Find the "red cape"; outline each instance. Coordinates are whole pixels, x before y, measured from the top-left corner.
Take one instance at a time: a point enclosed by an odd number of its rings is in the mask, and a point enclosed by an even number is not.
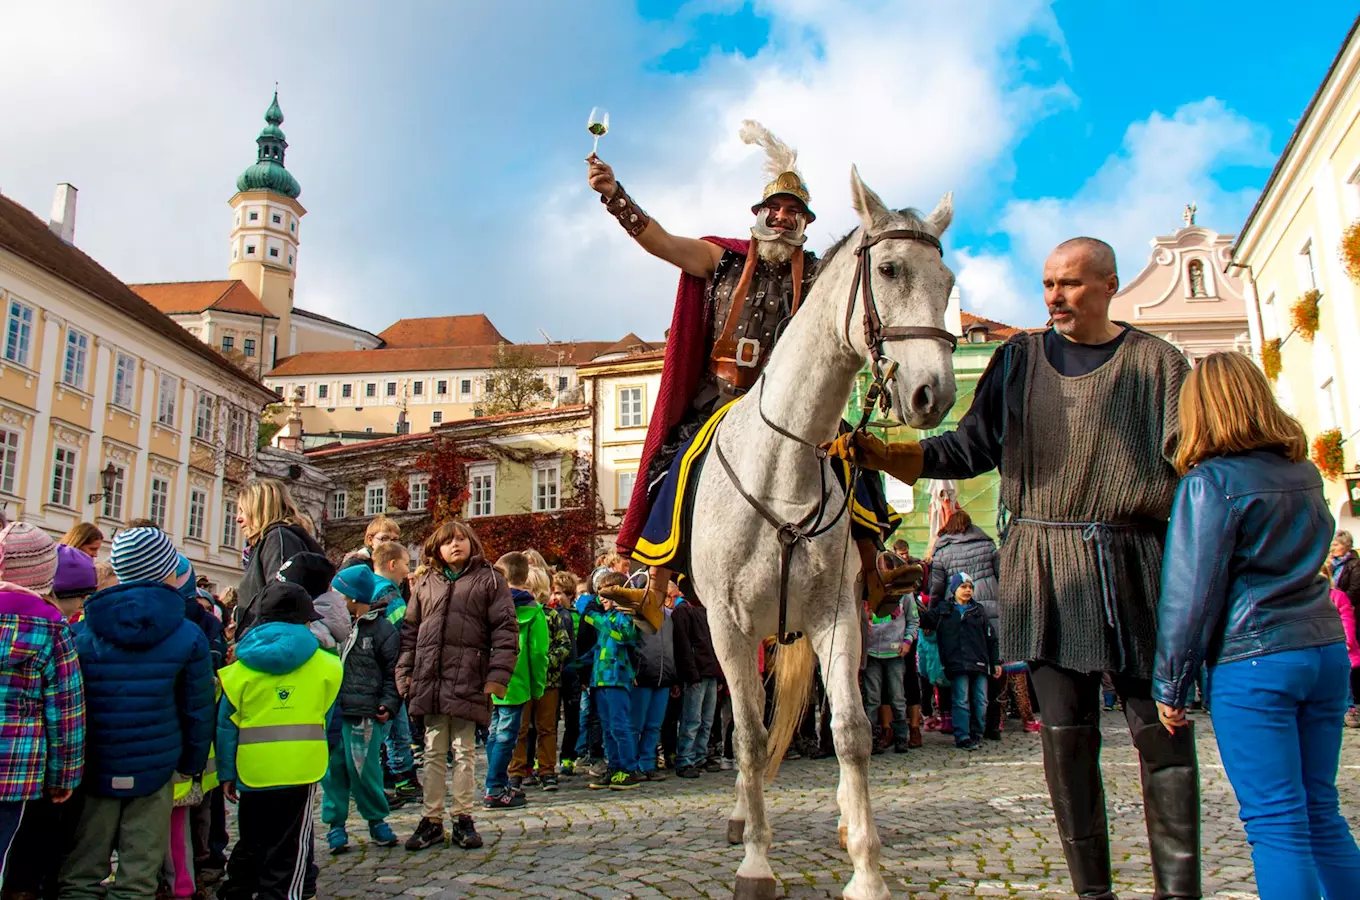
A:
[[[701,377],[709,366],[705,354],[712,325],[705,300],[710,284],[707,280],[684,273],[680,277],[672,321],[666,342],[663,370],[656,403],[651,416],[632,495],[617,540],[617,547],[624,556],[630,555],[649,515],[647,474],[653,459],[679,422],[692,402]],[[733,239],[708,236],[704,240],[744,256],[749,252],[750,239]]]

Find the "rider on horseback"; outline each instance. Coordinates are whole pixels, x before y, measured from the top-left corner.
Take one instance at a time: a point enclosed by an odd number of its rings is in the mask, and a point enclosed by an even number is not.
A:
[[[754,387],[785,320],[795,314],[817,275],[817,257],[804,248],[806,227],[814,221],[808,190],[796,167],[796,153],[759,124],[748,119],[741,130],[742,140],[766,150],[769,180],[752,211],[756,217],[749,240],[708,237],[699,240],[672,235],[648,216],[618,183],[611,168],[592,153],[587,179],[610,213],[645,250],[683,270],[672,325],[668,335],[661,387],[643,450],[637,481],[617,541],[620,552],[652,566],[647,590],[611,589],[611,596],[620,606],[631,607],[653,629],[660,625],[666,588],[676,569],[685,569],[684,552],[677,535],[659,545],[643,539],[657,527],[669,534],[670,511],[652,507],[681,450],[722,406]],[[856,535],[873,605],[881,601],[883,590],[873,562],[884,533],[857,524]],[[671,502],[684,503],[683,484]],[[886,502],[862,504],[887,511]]]

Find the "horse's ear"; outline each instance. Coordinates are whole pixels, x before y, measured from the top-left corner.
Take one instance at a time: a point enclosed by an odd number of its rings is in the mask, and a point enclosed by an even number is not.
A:
[[[941,236],[951,223],[953,214],[953,199],[952,190],[943,196],[933,211],[927,216],[925,223],[936,236]]]
[[[884,221],[889,215],[889,211],[886,205],[876,193],[865,185],[860,177],[856,166],[852,165],[851,178],[852,202],[853,208],[857,211],[866,230],[873,228],[875,224]]]

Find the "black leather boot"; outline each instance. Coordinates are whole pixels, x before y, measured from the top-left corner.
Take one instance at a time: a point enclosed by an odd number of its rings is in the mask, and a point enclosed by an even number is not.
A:
[[[1146,822],[1154,881],[1153,900],[1198,900],[1202,897],[1200,824],[1201,814],[1197,759],[1193,723],[1181,728],[1173,736],[1160,724],[1141,725],[1132,736],[1139,753]]]
[[[1044,726],[1041,731],[1045,773],[1059,834],[1075,892],[1081,900],[1118,900],[1112,890],[1109,842],[1104,789],[1099,765],[1101,734],[1097,726]]]

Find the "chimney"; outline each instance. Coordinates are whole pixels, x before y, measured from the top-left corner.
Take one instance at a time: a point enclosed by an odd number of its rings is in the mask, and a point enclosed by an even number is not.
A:
[[[57,185],[54,197],[49,228],[66,243],[73,244],[76,211],[77,189],[68,183],[62,183]]]

